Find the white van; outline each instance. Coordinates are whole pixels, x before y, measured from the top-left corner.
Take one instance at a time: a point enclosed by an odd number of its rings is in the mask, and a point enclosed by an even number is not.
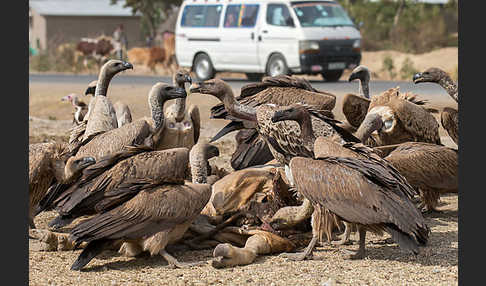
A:
[[[328,81],[338,81],[344,69],[351,69],[360,64],[361,58],[360,41],[362,36],[356,26],[341,6],[336,1],[314,0],[309,1],[295,0],[185,0],[180,8],[175,30],[176,34],[175,40],[176,58],[179,66],[191,68],[199,80],[206,80],[214,77],[215,73],[225,71],[245,73],[250,80],[260,80],[264,74],[272,76],[283,74],[320,74]]]

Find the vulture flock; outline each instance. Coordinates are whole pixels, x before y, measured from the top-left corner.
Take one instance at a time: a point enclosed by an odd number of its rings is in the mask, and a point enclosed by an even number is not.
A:
[[[366,258],[366,233],[389,234],[399,248],[416,256],[427,243],[431,231],[423,216],[437,210],[441,193],[458,193],[458,150],[442,145],[438,126],[443,126],[453,141],[458,145],[458,110],[447,107],[442,110],[439,123],[432,114],[439,111],[430,108],[415,94],[401,92],[395,87],[375,95],[369,87],[370,72],[364,65],[355,68],[348,80],[359,80],[358,94],[345,94],[343,101],[344,122],[334,119],[336,95],[313,88],[307,80],[291,76],[266,77],[261,82],[244,85],[239,95],[235,95],[230,85],[221,79],[193,82],[188,71],[181,69],[174,74],[172,84],[160,82],[153,85],[146,97],[150,117],[132,118],[129,107],[121,102],[112,103],[108,95],[110,80],[121,72],[133,68],[131,63],[111,59],[102,66],[97,81],[90,82],[84,95],[91,95],[87,105],[73,93],[62,98],[74,105],[73,124],[68,143],[38,143],[29,145],[29,235],[54,251],[82,249],[77,259],[71,262],[71,270],[81,270],[105,250],[115,250],[126,256],[136,256],[143,252],[162,256],[173,267],[189,267],[207,262],[182,263],[166,251],[167,244],[181,243],[190,249],[214,249],[210,264],[216,268],[250,264],[258,255],[277,254],[292,260],[310,259],[317,243],[329,243],[337,247],[349,241],[352,231],[359,234],[358,250],[346,256],[350,259]],[[200,137],[201,123],[198,106],[186,105],[186,99],[192,92],[214,97],[221,102],[211,108],[211,118],[227,119],[229,123],[207,142]],[[217,168],[210,159],[221,155],[213,142],[236,130],[236,149],[231,157],[232,172]],[[443,87],[454,100],[458,101],[458,86],[443,70],[432,68],[413,76],[413,83],[434,82]],[[49,224],[49,229],[36,229],[34,217],[43,211],[54,211],[56,216]]]

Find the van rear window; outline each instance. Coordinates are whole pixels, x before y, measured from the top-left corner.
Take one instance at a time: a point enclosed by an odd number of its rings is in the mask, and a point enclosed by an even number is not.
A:
[[[181,26],[186,27],[218,27],[222,9],[222,5],[187,5],[184,9],[182,16],[181,22]]]

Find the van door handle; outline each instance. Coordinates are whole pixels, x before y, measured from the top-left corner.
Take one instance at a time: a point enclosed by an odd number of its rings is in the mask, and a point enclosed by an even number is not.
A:
[[[251,32],[251,38],[253,41],[255,34],[254,36],[254,32]]]
[[[262,30],[262,33],[266,33],[265,34],[269,32],[266,30]]]

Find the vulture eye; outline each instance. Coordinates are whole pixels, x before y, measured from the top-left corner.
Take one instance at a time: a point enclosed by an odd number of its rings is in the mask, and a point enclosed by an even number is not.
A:
[[[393,123],[393,119],[389,119],[388,121],[387,119],[384,123],[385,130],[388,130],[392,127]]]

